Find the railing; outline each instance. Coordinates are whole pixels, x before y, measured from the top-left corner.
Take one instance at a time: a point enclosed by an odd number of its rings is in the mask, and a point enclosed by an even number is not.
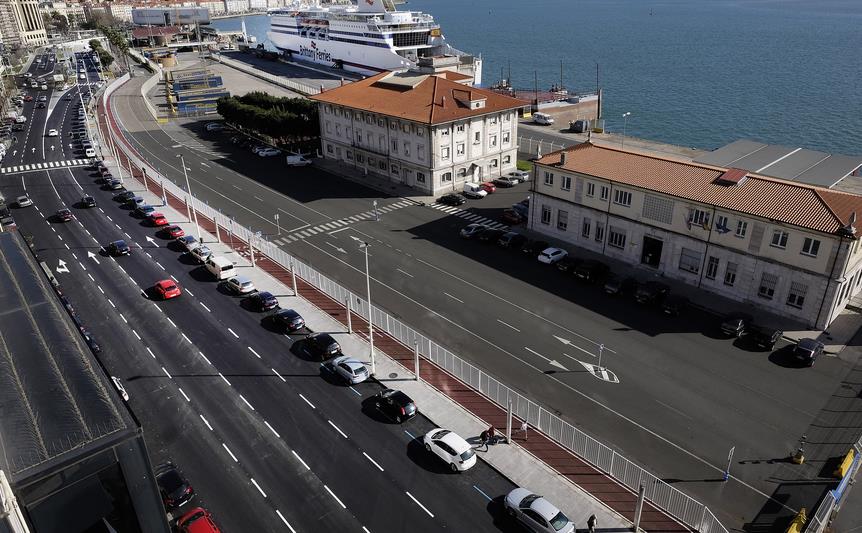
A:
[[[805,533],[820,533],[825,530],[832,518],[834,512],[840,509],[841,501],[843,495],[846,491],[846,487],[840,490],[839,489],[828,491],[818,506],[814,514],[810,519],[805,529]],[[862,461],[858,457],[862,452],[862,435],[853,446],[857,459],[848,473],[842,483],[849,483],[853,481],[862,466]]]
[[[289,89],[306,96],[319,94],[321,92],[320,88],[297,82],[288,78],[264,72],[248,64],[225,57],[219,53],[212,53],[210,57],[214,60],[236,69],[247,73],[259,78]]]
[[[349,297],[353,311],[368,321],[369,313],[375,327],[384,331],[408,347],[418,346],[420,355],[431,361],[488,398],[504,409],[511,403],[514,415],[536,428],[562,446],[636,493],[642,484],[645,489],[645,497],[654,505],[689,527],[704,533],[727,533],[727,530],[705,506],[572,425],[474,365],[462,359],[424,335],[377,307],[370,307],[364,299],[267,240],[265,236],[241,225],[218,210],[192,197],[190,206],[228,231],[233,242],[252,243],[254,248],[285,268],[294,270],[297,275],[337,302],[344,303]],[[177,198],[188,199],[188,194],[181,186],[161,175],[150,164],[143,161],[119,139],[116,144],[138,168],[146,169],[147,176]],[[111,135],[117,136],[112,128]]]

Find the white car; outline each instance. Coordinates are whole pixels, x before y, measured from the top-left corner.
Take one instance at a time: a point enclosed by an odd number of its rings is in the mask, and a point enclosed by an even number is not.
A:
[[[553,264],[559,261],[568,255],[568,252],[559,248],[553,247],[549,247],[542,251],[538,258],[537,258],[539,262],[547,264]]]
[[[84,67],[80,67],[82,68],[79,68],[79,73],[86,73],[86,69]]]
[[[21,124],[26,123],[27,119],[27,117],[22,115],[19,115],[15,120],[16,123]]]
[[[19,196],[16,200],[17,206],[20,208],[31,206],[33,205],[33,203],[31,199],[27,196]]]
[[[258,151],[257,154],[261,157],[267,157],[280,155],[281,151],[275,148],[268,147]]]
[[[476,464],[476,455],[471,445],[461,437],[448,429],[437,428],[424,435],[423,442],[426,450],[433,453],[447,463],[453,472],[458,472],[465,471],[472,467]]]
[[[96,157],[96,154],[93,148],[86,148],[85,152],[85,156],[89,158],[93,158]]]
[[[504,505],[508,515],[518,521],[530,531],[537,533],[574,533],[576,529],[574,524],[556,507],[544,498],[524,488],[518,487],[509,492],[505,498]]]
[[[120,378],[111,375],[111,379],[124,401],[129,401],[129,396],[127,392],[121,382]]]
[[[49,87],[45,84],[42,84],[40,87],[41,90],[47,90],[48,88]]]
[[[201,264],[205,263],[208,258],[212,256],[212,252],[207,246],[203,245],[199,245],[191,249],[189,253],[197,262]]]
[[[256,290],[252,281],[244,276],[235,276],[226,280],[226,287],[232,292],[236,294],[248,294],[253,292]]]
[[[220,123],[216,122],[207,123],[205,127],[206,131],[220,131],[224,129],[224,125]]]
[[[515,179],[522,183],[530,180],[530,173],[526,171],[520,170],[514,170],[516,171],[508,172],[507,176]]]
[[[85,74],[79,74],[79,79],[82,80],[86,80],[87,78]]]
[[[49,129],[47,133],[47,136],[50,137],[54,137],[58,136],[58,130],[54,129]]]
[[[369,376],[368,370],[362,362],[350,356],[342,355],[331,360],[328,365],[330,369],[351,385],[360,383],[366,380]]]

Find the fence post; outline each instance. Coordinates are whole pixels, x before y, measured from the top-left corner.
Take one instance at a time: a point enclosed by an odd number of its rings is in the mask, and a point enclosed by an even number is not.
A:
[[[349,335],[353,333],[351,313],[351,299],[349,293],[346,297],[347,322],[348,331]]]
[[[146,191],[148,192],[147,178],[147,172],[146,168],[142,167],[142,171],[143,179],[145,190]]]
[[[507,410],[506,433],[506,444],[511,444],[512,422],[512,403],[511,398],[507,398]]]
[[[213,218],[215,229],[215,234],[217,241],[217,243],[220,243],[219,226],[218,220],[220,212],[218,212],[213,214]]]
[[[638,495],[634,517],[633,530],[635,533],[639,530],[639,526],[641,519],[645,493],[645,488],[643,484],[639,484]]]
[[[292,285],[294,296],[299,296],[298,294],[297,281],[293,258],[291,255],[290,262],[290,268],[292,279]],[[349,310],[349,305],[348,308]]]
[[[414,368],[415,380],[418,381],[420,380],[420,367],[419,356],[418,341],[414,341]]]

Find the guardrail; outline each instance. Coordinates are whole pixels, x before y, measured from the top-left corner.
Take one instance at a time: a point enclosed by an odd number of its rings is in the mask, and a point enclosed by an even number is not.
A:
[[[214,60],[236,69],[247,73],[251,75],[289,89],[306,96],[316,95],[321,92],[320,88],[297,82],[288,78],[264,72],[248,64],[225,57],[218,53],[211,53],[210,57]]]
[[[245,243],[298,276],[337,302],[351,301],[352,310],[367,320],[370,316],[374,326],[411,348],[416,344],[421,355],[505,409],[511,403],[513,414],[637,494],[640,485],[644,486],[646,499],[685,525],[703,533],[729,533],[707,507],[577,428],[514,389],[505,385],[483,370],[464,360],[419,332],[375,306],[370,306],[364,299],[267,240],[262,234],[237,223],[229,216],[188,194],[184,188],[161,174],[150,164],[140,159],[135,151],[128,148],[124,141],[116,139],[117,132],[111,127],[111,135],[115,137],[115,143],[138,168],[146,170],[146,175],[177,198],[184,199],[189,206],[223,228],[230,228],[231,239]],[[114,89],[113,83],[105,93],[105,101]]]
[[[862,435],[853,446],[853,450],[857,456],[850,471],[845,476],[840,483],[838,488],[827,492],[810,519],[805,529],[805,533],[821,533],[827,528],[833,516],[840,508],[842,498],[846,491],[847,484],[853,483],[857,474],[862,466],[862,461],[859,456],[862,454]]]

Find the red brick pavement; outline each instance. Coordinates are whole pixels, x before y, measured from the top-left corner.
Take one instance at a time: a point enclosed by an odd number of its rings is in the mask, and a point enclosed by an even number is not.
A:
[[[513,431],[513,441],[629,520],[633,520],[637,496],[629,489],[559,445],[543,434],[530,428],[526,437],[518,431]],[[490,425],[499,428],[506,428],[506,411],[426,358],[420,358],[420,374],[423,380]],[[301,296],[346,326],[347,322],[346,307],[318,290],[297,276],[297,288]],[[641,518],[641,529],[651,533],[693,531],[646,501]],[[397,361],[411,373],[414,367],[413,350],[382,331],[375,330],[375,348]],[[256,256],[256,265],[287,286],[292,287],[291,271],[258,252]],[[367,340],[368,324],[362,317],[352,311],[351,320],[355,332]],[[168,192],[167,197],[169,205],[182,213],[187,209],[184,201]],[[212,220],[198,212],[198,222],[205,231],[215,234],[215,226]],[[248,245],[234,236],[232,246],[236,251],[248,253]],[[123,135],[109,111],[110,126],[116,134]],[[147,183],[149,190],[159,194],[163,193],[150,178]],[[132,168],[136,179],[143,181],[143,174],[133,163]],[[127,170],[129,162],[121,152],[120,162]],[[228,229],[219,225],[221,235],[228,235]],[[521,420],[513,421],[513,428],[519,427]],[[128,150],[135,150],[126,142]],[[99,118],[104,128],[104,118]]]

